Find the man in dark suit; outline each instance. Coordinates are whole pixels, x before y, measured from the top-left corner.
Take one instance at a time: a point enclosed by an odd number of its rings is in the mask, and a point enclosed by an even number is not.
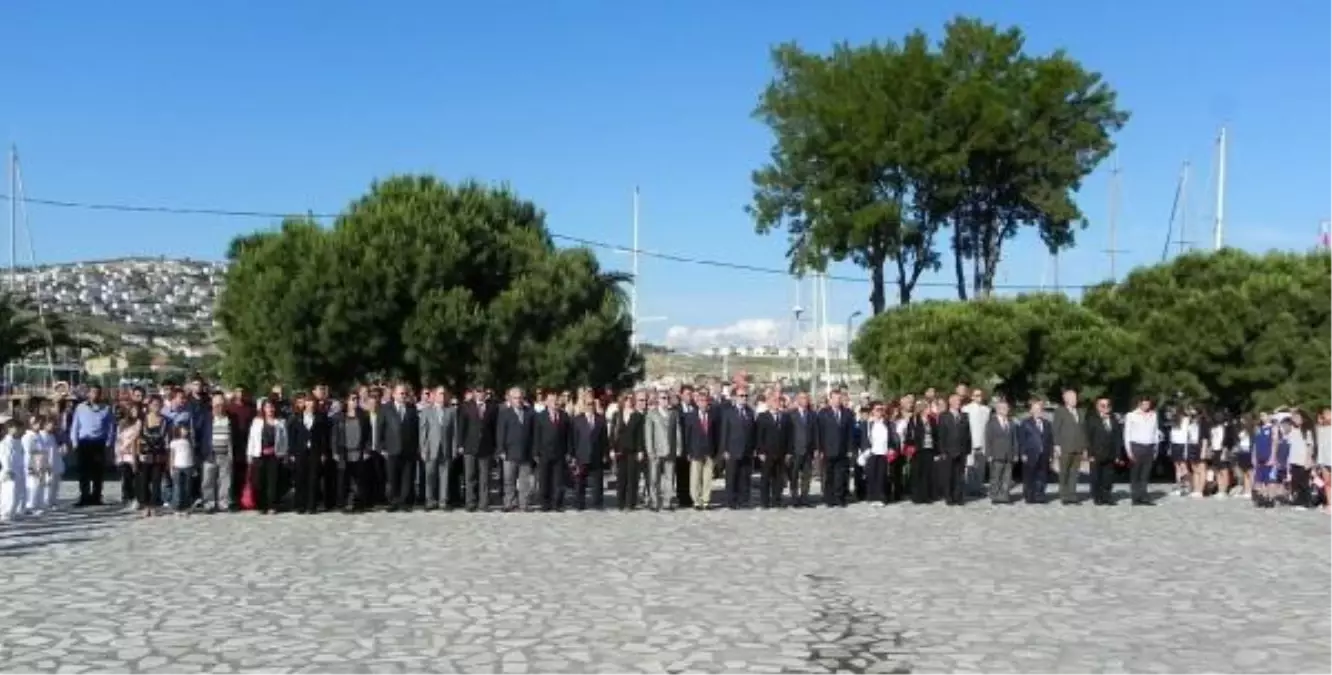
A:
[[[959,506],[965,504],[965,475],[967,456],[972,452],[972,441],[970,435],[970,424],[965,413],[961,409],[961,396],[954,394],[948,397],[948,409],[939,416],[937,429],[938,453],[935,463],[937,493],[942,495],[948,505]]]
[[[560,498],[564,480],[564,471],[573,443],[569,420],[560,408],[558,392],[551,390],[546,395],[545,410],[534,418],[532,447],[537,466],[540,510],[545,511],[560,510]]]
[[[1010,406],[1006,400],[1000,399],[994,403],[994,413],[987,423],[985,429],[986,436],[985,441],[986,455],[989,461],[991,481],[989,488],[989,498],[993,504],[1011,504],[1012,471],[1013,465],[1018,456],[1018,428],[1010,416]]]
[[[843,393],[836,390],[829,395],[829,406],[818,414],[817,457],[823,468],[821,480],[824,502],[827,506],[845,507],[848,503],[848,485],[850,465],[853,458],[854,414],[844,406]]]
[[[384,453],[387,467],[389,511],[411,510],[415,480],[415,469],[420,459],[419,428],[418,409],[408,399],[407,386],[400,384],[394,387],[391,402],[383,411],[384,435]]]
[[[464,492],[464,504],[467,511],[487,510],[489,505],[491,465],[495,450],[495,432],[497,407],[489,404],[483,387],[475,387],[472,393],[472,399],[460,407],[458,418],[458,434],[463,454]]]
[[[572,420],[573,476],[573,507],[581,511],[587,506],[587,491],[592,491],[592,508],[599,510],[603,508],[604,492],[604,469],[609,451],[609,437],[604,417],[596,413],[593,401],[589,399],[583,402],[581,414]]]
[[[1054,452],[1058,462],[1059,493],[1061,502],[1066,505],[1078,504],[1077,486],[1082,460],[1088,448],[1088,441],[1083,413],[1078,408],[1078,396],[1075,390],[1065,389],[1062,396],[1063,404],[1054,411],[1052,423],[1054,442]]]
[[[760,508],[783,507],[782,491],[787,481],[786,477],[790,458],[790,425],[780,393],[773,389],[766,397],[767,410],[758,416],[756,434],[756,450],[760,464]]]
[[[503,507],[505,511],[526,511],[528,507],[529,486],[531,479],[531,436],[533,413],[526,408],[521,388],[510,388],[506,394],[507,406],[498,413],[496,427],[496,450],[502,463],[503,489]]]
[[[1113,505],[1114,464],[1123,443],[1120,423],[1113,417],[1109,399],[1103,397],[1096,400],[1096,414],[1085,416],[1085,433],[1088,443],[1091,495],[1095,505]]]
[[[752,453],[755,446],[756,436],[755,413],[748,403],[748,394],[744,389],[734,391],[729,404],[722,410],[719,446],[724,464],[725,480],[725,503],[728,508],[737,509],[749,502],[749,479],[752,467]]]
[[[794,408],[787,412],[788,459],[788,483],[793,505],[801,508],[809,506],[809,490],[813,472],[813,464],[817,449],[818,424],[815,413],[809,408],[809,393],[801,392],[797,394]]]
[[[1021,424],[1019,432],[1019,441],[1023,464],[1022,472],[1024,502],[1031,504],[1041,504],[1046,502],[1045,495],[1050,461],[1053,454],[1054,442],[1052,426],[1045,418],[1044,401],[1034,400],[1029,403],[1028,416]]]
[[[697,406],[684,416],[683,446],[690,463],[689,480],[691,499],[694,510],[704,510],[709,509],[713,482],[714,462],[718,456],[719,418],[706,390],[700,390],[696,398]]]

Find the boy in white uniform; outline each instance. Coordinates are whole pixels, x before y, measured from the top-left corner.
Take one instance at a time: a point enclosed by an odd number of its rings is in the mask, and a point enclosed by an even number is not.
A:
[[[18,517],[21,512],[23,503],[22,495],[26,480],[25,453],[21,439],[22,425],[14,418],[7,423],[7,432],[0,444],[0,522],[8,522]]]
[[[54,463],[58,456],[53,422],[47,417],[34,418],[33,427],[22,436],[27,471],[26,486],[26,511],[34,515],[40,515],[49,508],[53,482],[59,479],[53,472]]]

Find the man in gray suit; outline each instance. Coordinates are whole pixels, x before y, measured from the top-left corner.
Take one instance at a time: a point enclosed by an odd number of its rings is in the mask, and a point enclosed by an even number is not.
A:
[[[440,508],[442,502],[446,502],[452,461],[455,454],[460,454],[460,448],[456,436],[457,425],[456,410],[450,406],[450,395],[444,387],[436,387],[432,393],[426,393],[425,405],[419,413],[421,452],[424,465],[426,511]]]
[[[1010,416],[1010,407],[1006,400],[1000,399],[995,402],[993,414],[986,424],[985,431],[985,441],[986,455],[989,460],[990,472],[989,498],[993,504],[1011,504],[1012,470],[1018,451],[1017,428]]]
[[[665,392],[658,392],[655,407],[647,413],[645,425],[645,442],[648,465],[647,503],[650,508],[658,511],[665,507],[673,510],[676,495],[675,472],[675,459],[682,445],[682,429],[678,411],[670,407],[668,397]]]
[[[1054,443],[1054,450],[1058,463],[1060,501],[1066,505],[1078,504],[1077,486],[1082,460],[1088,448],[1088,441],[1082,414],[1078,409],[1078,393],[1072,389],[1066,389],[1063,393],[1063,405],[1055,410],[1052,423]]]

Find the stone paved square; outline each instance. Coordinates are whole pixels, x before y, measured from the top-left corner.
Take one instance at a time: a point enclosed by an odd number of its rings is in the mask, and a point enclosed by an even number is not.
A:
[[[1329,518],[1316,512],[1253,509],[1248,503],[1166,499],[1154,508],[970,505],[728,512],[499,514],[432,513],[298,516],[219,515],[143,520],[109,510],[68,511],[0,528],[0,669],[9,672],[828,672],[1329,672]]]

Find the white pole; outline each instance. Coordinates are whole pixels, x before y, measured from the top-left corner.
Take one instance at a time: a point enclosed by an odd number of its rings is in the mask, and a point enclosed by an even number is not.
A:
[[[639,233],[640,229],[639,208],[640,195],[639,189],[636,185],[633,192],[632,243],[632,281],[630,301],[631,305],[631,346],[637,348],[639,339],[638,332],[638,300],[639,278]]]
[[[828,285],[827,273],[823,272],[820,276],[820,294],[822,307],[820,328],[822,335],[822,346],[824,353],[824,369],[825,389],[827,393],[831,393],[832,386],[831,371],[831,355],[828,331]]]
[[[1108,249],[1111,282],[1117,282],[1116,266],[1117,246],[1117,232],[1118,206],[1120,183],[1120,170],[1118,154],[1116,151],[1113,158],[1109,199],[1108,227],[1109,231],[1109,251]]]
[[[1226,187],[1227,133],[1226,127],[1222,126],[1219,133],[1218,142],[1218,161],[1214,232],[1214,249],[1219,250],[1223,247],[1224,227],[1225,192]]]
[[[1185,161],[1182,168],[1180,182],[1180,222],[1178,246],[1178,252],[1181,256],[1189,243],[1186,238],[1189,216],[1189,184],[1191,165],[1190,161]]]
[[[9,169],[10,187],[9,191],[10,203],[10,251],[9,288],[10,292],[17,292],[17,278],[16,274],[17,262],[18,201],[18,186],[17,151],[16,146],[12,145],[9,158]]]

